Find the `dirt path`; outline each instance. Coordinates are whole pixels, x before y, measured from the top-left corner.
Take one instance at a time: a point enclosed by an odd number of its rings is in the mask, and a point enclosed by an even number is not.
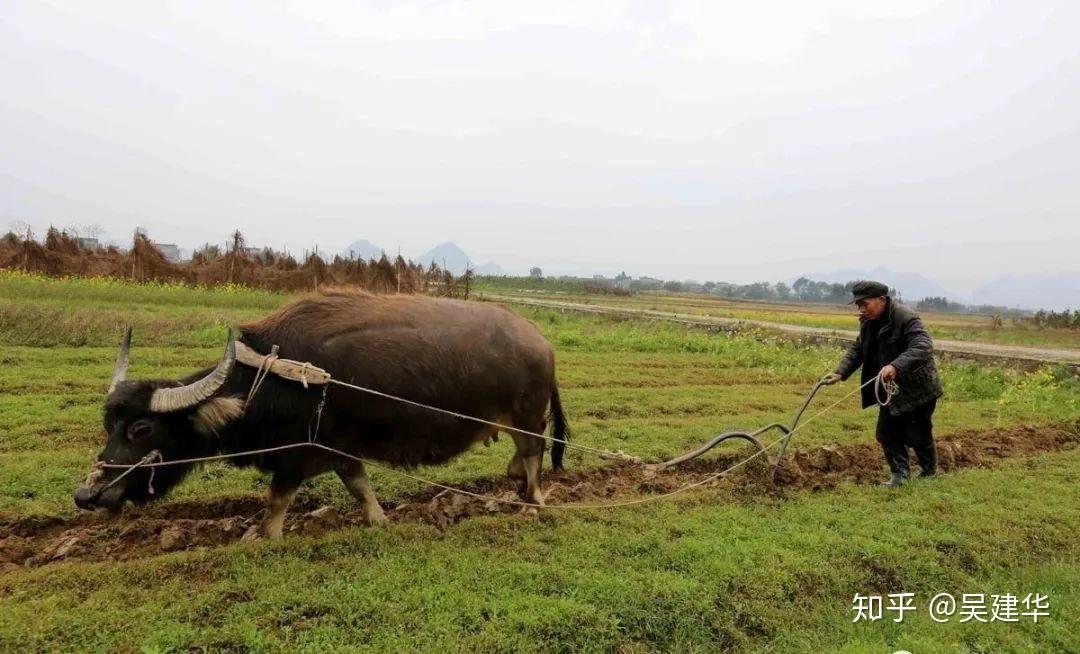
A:
[[[622,308],[545,299],[537,299],[503,295],[483,294],[481,299],[507,303],[561,309],[587,313],[648,318],[693,325],[726,327],[736,329],[751,326],[771,329],[794,335],[813,337],[824,340],[847,343],[853,342],[857,335],[857,331],[787,324],[778,322],[676,313],[655,310]],[[981,342],[934,339],[935,350],[965,357],[984,359],[1001,359],[1035,364],[1042,363],[1062,363],[1080,367],[1080,350],[1071,350],[1005,345]]]
[[[125,511],[121,516],[89,512],[72,517],[42,516],[0,520],[0,572],[64,561],[124,560],[237,542],[262,511],[262,499],[254,497],[203,502],[171,502]],[[885,476],[880,451],[875,443],[844,446],[824,446],[811,450],[795,449],[780,468],[774,481],[766,463],[757,461],[742,471],[703,486],[720,495],[717,501],[736,501],[765,494],[782,497],[791,490],[824,490],[842,483],[875,484]],[[668,492],[695,481],[746,456],[748,450],[738,450],[657,473],[636,465],[622,464],[559,473],[547,477],[548,504],[596,504]],[[1069,449],[1080,443],[1080,423],[1066,426],[1027,427],[955,433],[938,441],[940,468],[945,473],[964,467],[991,466],[1004,458]],[[426,523],[443,529],[469,517],[518,511],[512,506],[450,493],[426,491],[383,505],[391,522]],[[363,523],[357,509],[341,513],[331,507],[318,507],[318,498],[301,495],[286,522],[287,538],[296,534],[316,535]],[[509,480],[503,477],[477,479],[462,488],[480,494],[514,498]]]

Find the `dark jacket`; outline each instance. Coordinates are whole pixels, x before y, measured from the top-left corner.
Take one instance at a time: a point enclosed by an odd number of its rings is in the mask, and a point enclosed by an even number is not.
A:
[[[932,340],[920,317],[909,308],[889,298],[887,308],[881,319],[872,323],[862,323],[859,335],[836,370],[845,381],[862,365],[861,384],[871,381],[885,364],[892,364],[897,371],[896,381],[900,390],[887,407],[891,415],[900,415],[944,394],[932,353]],[[874,383],[862,388],[862,408],[875,405]],[[870,330],[880,325],[876,334],[871,334]],[[881,365],[863,365],[867,362],[877,362]],[[869,351],[872,346],[877,351]]]

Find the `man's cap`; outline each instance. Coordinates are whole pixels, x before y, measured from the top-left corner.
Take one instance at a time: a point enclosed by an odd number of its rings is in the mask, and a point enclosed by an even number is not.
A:
[[[853,300],[848,304],[853,304],[861,300],[873,297],[879,297],[888,295],[889,289],[887,285],[874,281],[858,281],[852,286]]]

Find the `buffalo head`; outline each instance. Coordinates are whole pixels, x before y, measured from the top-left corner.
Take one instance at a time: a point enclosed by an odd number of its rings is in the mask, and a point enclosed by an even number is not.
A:
[[[208,442],[223,426],[243,412],[242,400],[235,397],[223,397],[219,394],[231,375],[236,360],[235,345],[230,332],[224,356],[212,370],[185,381],[126,381],[132,331],[129,327],[122,343],[104,407],[105,446],[98,457],[99,464],[134,465],[156,450],[165,461],[195,457],[208,452]],[[139,504],[161,495],[177,484],[193,466],[180,464],[158,467],[153,472],[153,495],[150,490],[151,468],[135,469],[122,478],[125,468],[101,467],[73,494],[76,505],[84,509],[106,508],[118,509],[127,499]]]

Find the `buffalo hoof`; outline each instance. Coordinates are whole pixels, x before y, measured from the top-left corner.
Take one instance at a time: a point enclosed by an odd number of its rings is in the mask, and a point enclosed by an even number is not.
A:
[[[261,540],[279,540],[283,537],[283,533],[273,534],[267,533],[263,525],[259,524],[250,526],[241,538],[241,542],[251,542]]]
[[[377,513],[373,512],[367,514],[363,516],[363,521],[369,526],[377,527],[385,525],[389,523],[389,520],[383,511],[380,509]]]

